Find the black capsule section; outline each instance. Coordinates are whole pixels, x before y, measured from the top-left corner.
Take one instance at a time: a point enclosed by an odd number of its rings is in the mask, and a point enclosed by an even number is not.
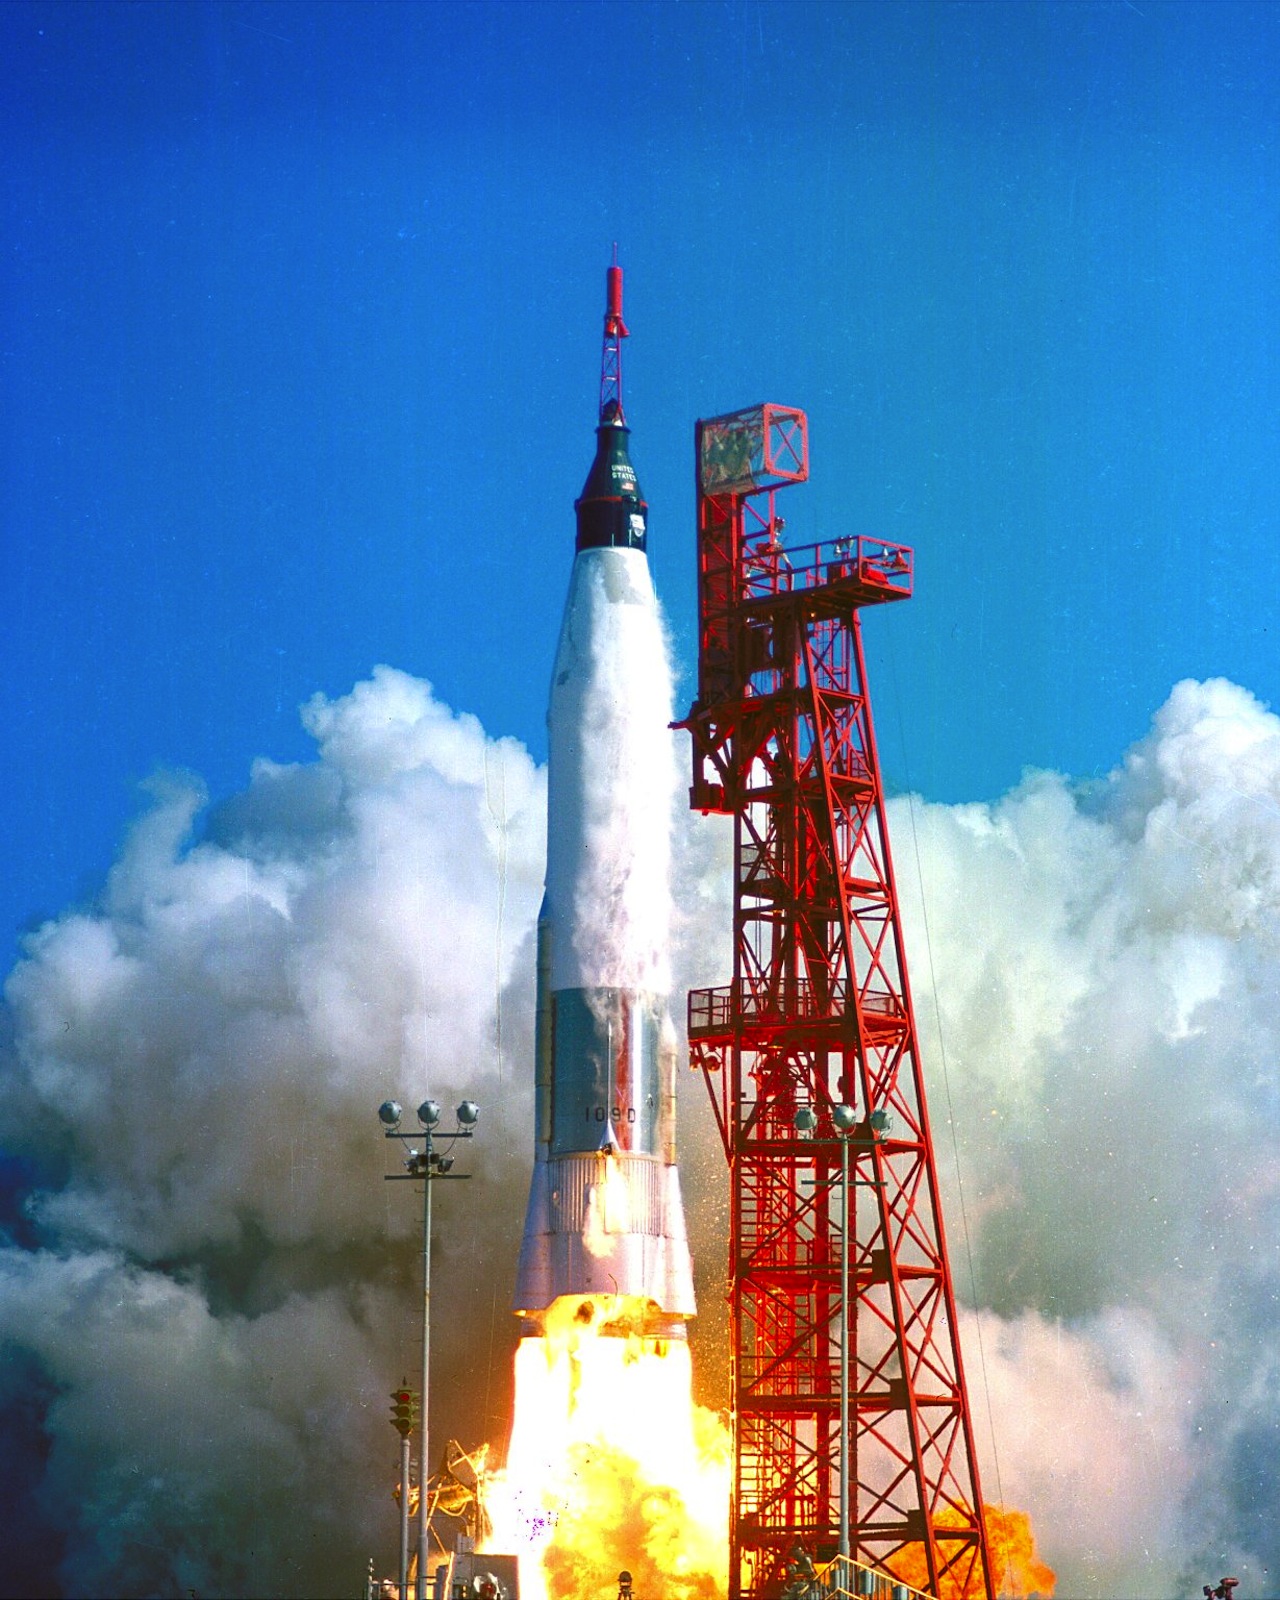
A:
[[[576,550],[610,547],[638,549],[643,552],[647,549],[647,507],[628,453],[629,429],[619,421],[605,420],[597,429],[597,452],[580,497],[575,503],[577,522]]]

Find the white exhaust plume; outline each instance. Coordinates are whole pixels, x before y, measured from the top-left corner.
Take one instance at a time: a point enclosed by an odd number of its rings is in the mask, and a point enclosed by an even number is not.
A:
[[[186,778],[159,783],[96,904],[46,925],[8,979],[0,1138],[32,1173],[27,1211],[0,1250],[0,1366],[29,1373],[46,1400],[43,1441],[27,1462],[39,1517],[62,1536],[60,1581],[69,1592],[352,1593],[371,1553],[391,1562],[395,1449],[386,1393],[414,1365],[416,1209],[390,1184],[373,1109],[386,1094],[472,1095],[486,1107],[469,1185],[441,1186],[434,1437],[502,1435],[515,1333],[506,1312],[526,1188],[532,1050],[533,934],[544,870],[544,779],[522,748],[441,707],[424,684],[383,668],[343,699],[306,708],[320,757],[305,767],[257,763],[247,790],[200,822],[202,793]],[[965,1323],[967,1363],[988,1495],[1027,1509],[1064,1595],[1142,1596],[1236,1572],[1244,1593],[1274,1593],[1280,1550],[1273,1509],[1280,1500],[1280,987],[1280,722],[1242,689],[1220,682],[1178,685],[1145,739],[1110,778],[1084,790],[1042,773],[991,806],[890,805],[958,1293],[980,1308]],[[676,834],[675,992],[728,971],[729,843],[722,823],[686,818]],[[685,1081],[682,1141],[703,1318],[696,1358],[705,1382],[723,1264],[724,1172],[698,1084]],[[955,1126],[976,1292],[949,1154]]]

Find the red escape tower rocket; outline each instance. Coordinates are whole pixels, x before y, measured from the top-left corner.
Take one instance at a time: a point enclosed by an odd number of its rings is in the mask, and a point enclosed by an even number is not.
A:
[[[835,1556],[844,1531],[853,1560],[908,1577],[931,1595],[994,1596],[961,1353],[861,644],[860,608],[911,597],[912,551],[874,539],[847,538],[784,551],[774,492],[808,477],[807,420],[802,410],[766,405],[697,424],[699,695],[685,723],[693,745],[692,808],[732,815],[735,834],[734,972],[730,985],[689,994],[690,1057],[708,1082],[731,1173],[730,1291],[735,1459],[729,1600],[771,1600],[782,1592],[788,1559],[797,1543],[818,1559]]]

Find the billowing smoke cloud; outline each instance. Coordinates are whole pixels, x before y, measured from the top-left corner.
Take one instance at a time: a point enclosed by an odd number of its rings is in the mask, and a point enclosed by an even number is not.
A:
[[[452,716],[422,683],[383,669],[340,702],[313,701],[304,714],[320,759],[299,768],[257,763],[247,791],[213,813],[194,844],[200,787],[180,778],[159,783],[92,913],[72,913],[38,932],[6,986],[14,1037],[0,1100],[3,1144],[35,1171],[25,1243],[0,1251],[0,1338],[48,1384],[42,1477],[31,1512],[64,1535],[63,1581],[69,1593],[346,1594],[358,1591],[367,1557],[394,1549],[388,1389],[417,1370],[414,1277],[420,1221],[411,1186],[382,1182],[396,1163],[372,1113],[389,1092],[414,1107],[429,1091],[449,1105],[467,1091],[486,1108],[467,1183],[440,1186],[436,1434],[502,1432],[510,1378],[509,1298],[527,1178],[531,966],[525,940],[541,894],[545,827],[544,779],[518,744],[488,740],[473,718]]]
[[[984,1364],[999,1454],[986,1442],[984,1487],[1032,1510],[1064,1595],[1154,1595],[1236,1571],[1251,1595],[1280,1593],[1280,1336],[1280,981],[1280,721],[1240,688],[1215,681],[1178,684],[1146,737],[1106,781],[1077,792],[1060,776],[1038,773],[994,806],[943,807],[900,800],[892,815],[941,1166],[953,1181],[957,1151],[974,1266],[970,1279],[959,1195],[950,1181],[951,1254],[961,1295],[985,1309],[966,1342],[972,1394],[982,1410]]]
[[[469,1183],[441,1185],[437,1237],[435,1438],[501,1436],[508,1420],[513,1327],[507,1314],[530,1162],[531,934],[543,883],[544,780],[523,749],[438,704],[424,684],[383,668],[346,698],[305,709],[320,755],[302,767],[257,763],[246,792],[204,816],[198,783],[158,782],[95,907],[46,925],[8,980],[0,1132],[27,1189],[0,1256],[0,1400],[23,1465],[17,1509],[70,1593],[355,1593],[369,1554],[390,1566],[394,1448],[386,1391],[415,1368],[414,1189],[381,1181],[395,1164],[371,1113],[381,1098],[472,1095],[485,1106]],[[1153,1595],[1237,1569],[1251,1595],[1276,1593],[1280,1488],[1280,1218],[1280,722],[1238,687],[1180,684],[1143,741],[1108,780],[1083,790],[1043,773],[989,807],[894,801],[891,819],[958,1288],[987,1494],[1028,1508],[1063,1595]],[[728,835],[720,822],[682,819],[676,841],[676,987],[724,980],[728,962]],[[698,1083],[685,1077],[682,1153],[704,1316],[695,1356],[712,1391],[723,1373],[709,1360],[723,1261],[723,1174]]]

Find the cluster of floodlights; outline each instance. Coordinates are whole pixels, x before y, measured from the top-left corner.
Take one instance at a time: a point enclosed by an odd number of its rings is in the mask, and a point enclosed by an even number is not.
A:
[[[453,1155],[436,1153],[432,1148],[432,1137],[437,1131],[442,1112],[438,1102],[428,1099],[417,1108],[417,1117],[428,1139],[425,1153],[411,1148],[407,1152],[404,1164],[409,1177],[442,1176],[449,1174],[454,1162]],[[459,1126],[455,1131],[440,1136],[447,1140],[471,1136],[479,1117],[479,1106],[471,1100],[463,1100],[454,1112]],[[403,1112],[399,1102],[389,1099],[379,1106],[378,1115],[386,1129],[386,1137],[406,1140],[417,1135],[399,1131]]]
[[[844,1104],[836,1104],[832,1109],[832,1121],[838,1135],[846,1136],[854,1132],[860,1122],[856,1107]],[[794,1125],[800,1134],[812,1134],[818,1127],[818,1113],[812,1105],[803,1105],[795,1112]],[[873,1139],[880,1141],[888,1132],[891,1125],[890,1113],[881,1108],[872,1112],[866,1120]]]
[[[433,1129],[438,1125],[442,1112],[438,1102],[427,1098],[417,1109],[417,1118],[424,1128]],[[401,1105],[396,1100],[386,1100],[379,1106],[378,1117],[390,1129],[397,1130],[404,1114]],[[456,1109],[457,1122],[464,1128],[473,1128],[478,1121],[480,1107],[475,1102],[464,1099]]]

